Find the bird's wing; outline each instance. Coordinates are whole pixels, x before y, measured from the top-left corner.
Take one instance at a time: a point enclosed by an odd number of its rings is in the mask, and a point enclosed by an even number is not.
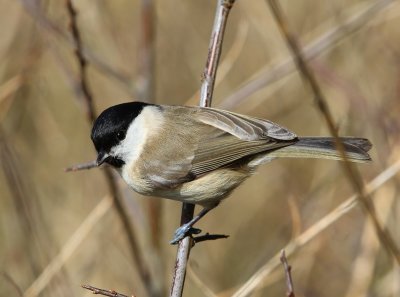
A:
[[[199,108],[198,117],[200,121],[224,131],[242,140],[251,141],[272,138],[278,140],[293,140],[297,138],[297,135],[289,130],[277,124],[267,120],[247,116],[227,111],[210,108]]]
[[[171,127],[163,127],[170,133],[160,133],[161,139],[157,139],[162,147],[151,152],[152,159],[148,158],[146,168],[147,178],[157,185],[165,187],[174,187],[180,184],[194,179],[199,176],[222,167],[226,167],[240,159],[260,153],[289,145],[298,140],[297,136],[292,132],[272,122],[260,119],[245,116],[221,110],[204,108],[193,108],[191,114],[183,116],[184,112],[179,113]],[[180,126],[179,133],[171,133],[176,126]],[[184,149],[177,149],[177,145],[184,147]],[[156,161],[163,160],[163,162]]]
[[[209,108],[200,108],[196,117],[199,121],[217,129],[213,134],[204,135],[204,139],[200,141],[192,163],[192,172],[196,175],[200,175],[216,169],[222,167],[226,166],[240,159],[260,153],[286,146],[291,144],[297,140],[297,136],[293,132],[270,121],[256,118],[221,110]]]

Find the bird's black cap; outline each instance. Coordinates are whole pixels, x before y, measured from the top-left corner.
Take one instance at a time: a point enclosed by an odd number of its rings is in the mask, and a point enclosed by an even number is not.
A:
[[[116,145],[125,138],[126,132],[131,123],[141,112],[145,106],[151,105],[152,104],[141,102],[129,102],[110,107],[102,112],[95,121],[92,129],[91,138],[98,153],[101,154],[108,153],[112,147]],[[112,160],[105,159],[104,161],[109,163],[114,166],[119,167],[123,165],[123,161],[115,162],[111,162]]]

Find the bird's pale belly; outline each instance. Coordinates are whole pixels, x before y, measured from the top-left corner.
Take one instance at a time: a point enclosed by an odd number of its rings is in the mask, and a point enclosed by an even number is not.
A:
[[[247,178],[250,176],[250,173],[243,170],[238,171],[231,169],[220,169],[204,175],[192,181],[183,183],[173,188],[167,188],[158,186],[149,180],[140,177],[132,173],[132,171],[128,174],[122,171],[121,175],[123,178],[132,189],[141,194],[161,197],[188,203],[197,204],[204,206],[214,205],[216,204],[226,197]]]

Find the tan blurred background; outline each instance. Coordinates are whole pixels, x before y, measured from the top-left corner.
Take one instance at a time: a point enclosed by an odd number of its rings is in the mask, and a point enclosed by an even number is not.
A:
[[[108,188],[101,169],[64,174],[64,167],[96,158],[90,138],[91,123],[87,121],[77,78],[78,70],[69,28],[69,18],[64,1],[0,0],[0,149],[0,296],[67,296],[90,296],[80,285],[89,284],[141,297],[149,295],[141,280],[120,220],[113,206],[107,201]],[[326,96],[341,135],[366,136],[374,145],[371,153],[374,163],[357,166],[366,184],[398,161],[400,122],[400,1],[328,1],[298,0],[280,2],[294,32],[313,59],[310,63]],[[197,225],[205,232],[229,234],[229,239],[197,244],[192,251],[184,296],[213,296],[212,292],[229,297],[287,244],[317,222],[354,193],[338,162],[319,160],[277,160],[263,167],[227,200]],[[213,105],[278,122],[301,135],[329,135],[323,118],[316,108],[311,94],[290,61],[290,54],[264,0],[238,1],[230,14]],[[296,296],[400,296],[400,269],[378,242],[360,207],[356,207],[296,251],[289,259],[292,266]],[[73,1],[78,13],[78,25],[89,62],[88,77],[97,113],[111,105],[140,98],[141,86],[147,81],[142,75],[139,49],[144,28],[141,24],[143,1],[107,0]],[[201,74],[205,64],[216,1],[167,0],[154,2],[154,63],[152,101],[165,104],[197,104]],[[146,267],[151,271],[151,285],[158,296],[166,296],[171,283],[176,247],[168,244],[175,229],[179,225],[181,204],[162,200],[159,230],[155,233],[150,224],[158,221],[149,209],[150,198],[134,194],[117,176]],[[373,196],[379,217],[400,246],[399,174],[378,188]],[[282,267],[277,267],[251,296],[285,296],[286,288]]]

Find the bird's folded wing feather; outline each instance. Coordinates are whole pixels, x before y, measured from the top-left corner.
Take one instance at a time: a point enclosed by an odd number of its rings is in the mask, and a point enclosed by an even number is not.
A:
[[[182,125],[190,123],[197,129],[187,129],[191,131],[198,129],[194,135],[188,135],[183,131],[172,138],[163,140],[162,158],[169,160],[162,164],[154,164],[157,175],[149,176],[153,182],[166,187],[173,187],[183,182],[192,180],[199,176],[219,168],[227,166],[242,158],[266,151],[289,145],[298,137],[294,133],[280,126],[269,121],[249,117],[225,111],[205,108],[195,108],[196,115],[185,119],[176,119],[177,121],[182,120]],[[175,150],[177,143],[186,148],[181,150]],[[147,166],[147,173],[151,172],[151,166]]]
[[[200,141],[192,163],[192,172],[198,175],[226,166],[235,161],[247,156],[289,145],[297,136],[292,132],[272,122],[266,120],[245,116],[222,110],[207,108],[201,108],[196,116],[201,122],[216,128],[220,135],[208,135],[204,141]]]
[[[208,108],[201,108],[198,113],[198,117],[201,122],[208,124],[224,131],[242,140],[250,141],[266,139],[267,138],[273,138],[277,140],[292,140],[297,138],[297,135],[289,130],[279,125],[267,120],[247,116],[223,110]]]

